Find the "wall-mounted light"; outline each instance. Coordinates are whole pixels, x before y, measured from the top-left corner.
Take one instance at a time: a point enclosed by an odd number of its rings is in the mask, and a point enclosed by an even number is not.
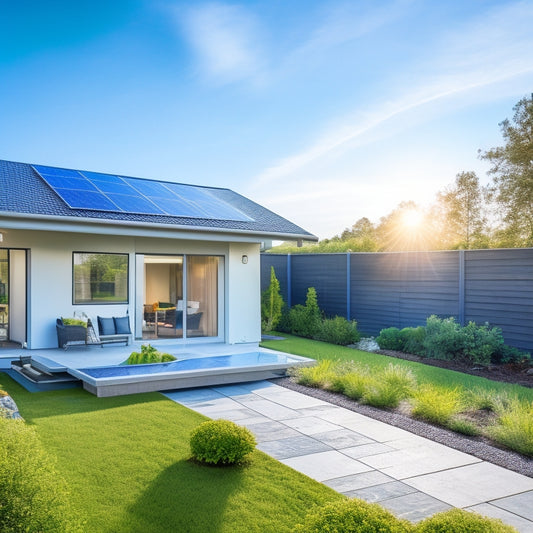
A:
[[[248,256],[246,255],[242,255],[242,264],[247,264],[248,262]]]

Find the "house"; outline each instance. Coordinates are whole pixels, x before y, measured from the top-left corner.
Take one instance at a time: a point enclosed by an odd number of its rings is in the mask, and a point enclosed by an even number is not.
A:
[[[191,185],[6,161],[0,161],[0,340],[20,343],[30,349],[57,348],[55,322],[58,317],[128,317],[135,339],[171,339],[175,342],[211,341],[233,343],[259,342],[260,338],[260,251],[262,243],[272,240],[318,240],[314,236],[287,220],[229,189]]]

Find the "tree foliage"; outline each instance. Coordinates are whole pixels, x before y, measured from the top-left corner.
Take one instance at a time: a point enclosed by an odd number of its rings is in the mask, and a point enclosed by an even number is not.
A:
[[[262,330],[266,332],[274,330],[278,324],[281,318],[284,305],[283,299],[280,293],[280,285],[275,273],[274,267],[272,265],[271,269],[270,286],[262,293],[261,310],[261,314]]]
[[[488,160],[493,165],[488,174],[493,177],[491,192],[492,197],[498,206],[502,215],[503,223],[500,233],[508,245],[519,246],[533,246],[533,99],[523,98],[513,107],[514,113],[512,120],[507,119],[499,124],[506,145],[493,148],[480,155],[482,159]]]

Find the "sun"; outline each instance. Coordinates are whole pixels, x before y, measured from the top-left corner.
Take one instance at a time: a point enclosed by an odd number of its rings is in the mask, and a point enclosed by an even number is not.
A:
[[[414,230],[420,227],[424,219],[424,215],[422,211],[418,209],[412,208],[414,209],[407,209],[401,216],[401,225],[406,229]]]

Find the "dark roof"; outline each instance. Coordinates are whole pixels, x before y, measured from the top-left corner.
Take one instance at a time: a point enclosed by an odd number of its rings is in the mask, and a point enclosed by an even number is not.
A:
[[[252,201],[228,189],[211,187],[203,187],[204,190],[237,209],[252,219],[244,221],[191,218],[162,215],[153,215],[80,209],[71,209],[39,175],[30,164],[0,160],[0,215],[9,213],[25,215],[36,215],[40,217],[69,217],[70,220],[78,218],[82,222],[103,221],[110,223],[123,224],[129,222],[146,226],[156,225],[160,227],[164,225],[186,229],[205,230],[213,230],[231,233],[254,233],[273,238],[290,236],[303,239],[318,240],[313,235],[293,223]]]

